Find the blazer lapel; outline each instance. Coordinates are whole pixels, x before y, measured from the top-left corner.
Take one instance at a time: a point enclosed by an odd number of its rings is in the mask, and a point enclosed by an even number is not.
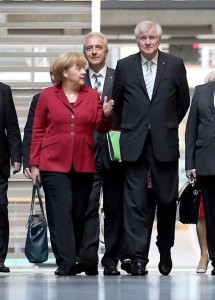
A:
[[[147,95],[148,95],[144,79],[142,67],[141,56],[140,52],[134,55],[134,65],[137,76],[146,94]]]
[[[70,109],[72,109],[72,107],[67,98],[65,95],[64,91],[63,90],[62,86],[56,86],[56,92],[55,90],[56,95],[64,104],[65,105]]]
[[[215,110],[214,101],[215,83],[214,81],[212,84],[212,82],[208,84],[206,92],[207,94],[207,96],[206,96],[209,102],[209,106],[213,114],[214,114]]]
[[[89,69],[87,69],[86,72],[85,80],[85,84],[90,87],[92,87],[91,84],[89,73]]]
[[[112,70],[109,68],[107,68],[107,70],[105,78],[103,90],[101,99],[103,102],[104,97],[107,96],[109,91],[113,84],[113,80],[114,78]]]
[[[158,57],[157,71],[156,76],[154,86],[152,97],[152,100],[157,90],[161,79],[167,62],[166,61],[165,57],[163,57],[163,55],[159,50]]]
[[[85,88],[85,84],[84,86],[81,86],[76,102],[75,101],[74,106],[71,105],[66,97],[62,87],[57,87],[56,94],[57,96],[64,104],[65,105],[71,110],[73,110],[73,107],[74,107],[78,106],[85,98],[87,93],[85,92],[87,92]]]
[[[88,93],[88,90],[86,89],[86,85],[82,85],[84,86],[81,86],[78,96],[78,97],[75,103],[74,102],[74,107],[77,107],[79,105],[85,100]]]

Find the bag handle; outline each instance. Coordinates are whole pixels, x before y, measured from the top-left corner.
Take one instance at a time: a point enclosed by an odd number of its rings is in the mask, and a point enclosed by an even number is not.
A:
[[[35,202],[36,194],[37,192],[39,202],[40,208],[42,215],[42,216],[45,220],[45,215],[43,206],[42,197],[40,190],[40,186],[39,182],[35,182],[37,183],[33,185],[32,194],[31,206],[30,211],[30,217],[28,218],[31,218],[33,214]]]
[[[189,184],[191,184],[193,187],[195,184],[195,180],[193,178],[189,178],[188,180]]]

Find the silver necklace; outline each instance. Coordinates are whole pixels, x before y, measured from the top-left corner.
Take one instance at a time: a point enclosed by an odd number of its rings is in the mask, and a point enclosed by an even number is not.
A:
[[[75,94],[69,94],[65,93],[66,96],[69,97],[75,97],[77,95]]]

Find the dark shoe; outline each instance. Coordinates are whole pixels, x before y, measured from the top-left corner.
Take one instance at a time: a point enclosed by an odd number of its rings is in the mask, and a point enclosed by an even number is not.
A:
[[[124,259],[121,264],[121,269],[125,271],[129,274],[131,273],[131,260],[129,259]]]
[[[161,274],[165,276],[166,276],[171,272],[172,268],[172,263],[171,254],[169,250],[168,252],[164,252],[160,254],[160,261],[158,265],[158,268]]]
[[[116,266],[110,265],[111,266],[104,267],[104,272],[102,273],[106,276],[115,276],[120,275],[120,273],[117,268]]]
[[[134,262],[136,263],[132,263],[131,266],[131,275],[136,276],[143,276],[148,274],[148,270],[146,270],[146,268],[145,263],[139,262]]]
[[[0,272],[5,273],[9,273],[10,271],[10,269],[3,264],[5,263],[0,263]]]
[[[55,275],[60,276],[73,276],[77,275],[76,266],[72,267],[74,268],[66,269],[62,267],[60,265],[55,272]]]
[[[215,275],[215,268],[213,268],[212,272],[211,270],[211,275]]]
[[[75,274],[79,274],[83,272],[84,271],[83,267],[82,262],[76,262],[76,265],[71,269],[75,272],[77,273]]]
[[[81,270],[83,270],[79,273],[84,272],[88,276],[95,276],[99,274],[98,270],[97,263],[96,263],[92,261],[87,260],[83,260],[83,262],[82,260],[80,264],[81,266]]]
[[[87,276],[94,276],[98,275],[98,271],[97,264],[93,262],[89,261],[86,261],[82,262],[82,263],[84,271]]]

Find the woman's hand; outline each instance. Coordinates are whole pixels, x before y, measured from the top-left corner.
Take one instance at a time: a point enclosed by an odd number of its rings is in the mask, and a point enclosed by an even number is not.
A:
[[[32,183],[35,184],[37,183],[35,182],[40,182],[41,178],[40,180],[40,175],[39,168],[37,166],[33,166],[31,167],[31,171]]]
[[[103,105],[103,109],[105,117],[110,117],[112,115],[112,111],[114,104],[114,100],[112,100],[112,99],[108,101],[107,99],[107,95],[106,97],[105,95]]]
[[[28,179],[32,179],[31,172],[30,168],[25,168],[24,170],[24,174]]]

